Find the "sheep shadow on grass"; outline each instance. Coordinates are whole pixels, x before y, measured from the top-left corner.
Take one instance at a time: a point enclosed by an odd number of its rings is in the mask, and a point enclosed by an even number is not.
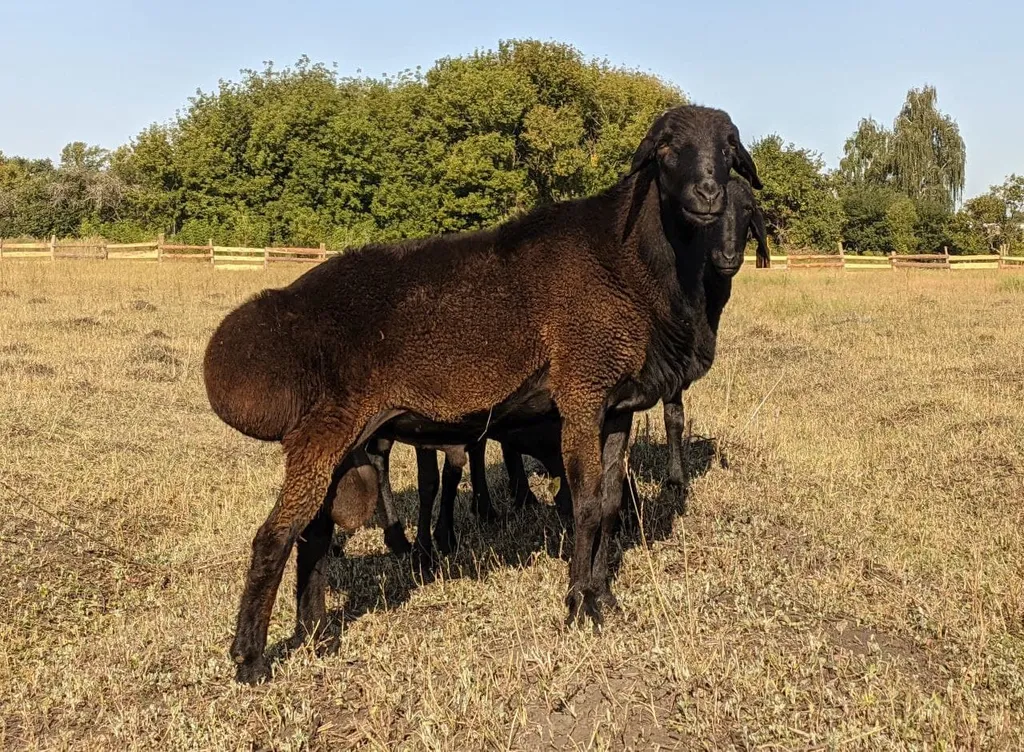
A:
[[[665,479],[665,471],[668,461],[668,448],[666,444],[653,441],[648,433],[640,435],[631,447],[629,484],[625,484],[621,517],[627,540],[623,541],[625,547],[630,548],[630,535],[641,536],[631,544],[640,544],[645,537],[649,542],[663,540],[671,536],[674,518],[686,515],[690,483],[706,474],[716,462],[722,468],[728,467],[728,461],[717,440],[711,437],[691,436],[685,439],[682,446],[683,468],[684,472],[682,486],[674,486]],[[642,492],[641,487],[648,489],[647,493]]]
[[[483,522],[471,512],[472,494],[463,484],[456,500],[457,550],[449,557],[439,556],[437,573],[426,577],[415,568],[413,556],[397,556],[389,551],[365,555],[343,556],[344,536],[337,537],[327,564],[330,589],[347,594],[345,606],[330,613],[333,626],[348,625],[368,613],[397,607],[409,600],[413,591],[439,577],[449,581],[468,577],[479,581],[500,568],[530,566],[541,553],[568,561],[573,547],[573,532],[549,502],[515,509],[508,488],[508,477],[502,462],[492,462],[486,469],[488,486],[497,510],[505,510],[497,522]],[[626,551],[671,537],[674,519],[685,514],[690,482],[708,472],[716,460],[725,465],[714,438],[692,436],[684,442],[684,484],[676,489],[665,482],[668,447],[639,430],[630,449],[629,480],[623,486],[623,504],[610,568],[614,579]],[[402,519],[410,524],[405,532],[412,539],[419,501],[416,485],[395,492],[396,506]],[[268,649],[268,657],[275,663],[286,658],[293,646],[284,640]],[[546,474],[541,464],[524,456],[527,474]],[[374,533],[382,534],[382,529],[374,525]]]

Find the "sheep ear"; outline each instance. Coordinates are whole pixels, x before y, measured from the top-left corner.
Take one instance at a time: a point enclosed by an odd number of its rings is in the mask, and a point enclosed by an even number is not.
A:
[[[770,255],[764,218],[760,209],[755,205],[751,218],[750,224],[751,230],[757,241],[756,258],[756,268],[770,268]]]
[[[634,154],[629,174],[632,175],[637,173],[653,161],[655,157],[659,139],[659,135],[654,133],[652,129],[644,138]]]
[[[733,163],[734,169],[749,182],[752,187],[759,190],[763,187],[758,175],[755,163],[751,155],[745,148],[737,137],[735,148],[735,157]]]
[[[644,138],[634,154],[627,178],[639,173],[656,160],[657,150],[661,144],[663,137],[663,130],[656,122]],[[629,209],[624,227],[623,242],[628,238],[639,215],[640,209],[649,187],[654,177],[649,174],[637,180],[634,186]]]

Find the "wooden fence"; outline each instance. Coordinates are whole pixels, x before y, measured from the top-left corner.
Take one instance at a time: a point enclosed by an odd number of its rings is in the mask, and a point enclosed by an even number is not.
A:
[[[45,242],[18,243],[0,240],[0,261],[10,259],[83,259],[205,263],[219,269],[259,269],[280,264],[316,264],[339,252],[328,252],[323,243],[317,248],[283,247],[230,247],[214,245],[211,239],[207,245],[166,244],[162,235],[153,241],[127,244],[113,244],[102,241],[72,240],[57,241],[56,236]],[[968,256],[952,256],[947,253],[876,256],[840,254],[802,254],[772,255],[770,270],[832,269],[855,270],[935,269],[942,270],[989,269],[1024,269],[1024,258],[1000,254]],[[755,269],[755,257],[747,256],[743,267]]]
[[[1017,257],[1001,254],[962,256],[953,256],[948,253],[874,256],[840,254],[805,254],[771,255],[771,270],[830,269],[863,270],[929,269],[938,270],[1024,269],[1024,257]],[[755,256],[745,256],[744,266],[755,267]]]
[[[46,242],[17,243],[0,240],[0,261],[10,259],[78,259],[205,263],[217,268],[240,269],[258,269],[282,263],[320,263],[329,256],[324,243],[317,248],[277,247],[254,248],[215,246],[212,240],[205,245],[166,244],[162,236],[153,241],[127,244],[113,244],[100,241],[70,240],[58,241],[55,236]]]

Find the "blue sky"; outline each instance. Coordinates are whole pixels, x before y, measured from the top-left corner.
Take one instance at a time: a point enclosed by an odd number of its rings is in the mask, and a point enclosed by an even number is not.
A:
[[[315,61],[338,64],[339,72],[378,75],[420,65],[427,69],[436,58],[495,47],[500,39],[527,37],[571,42],[587,55],[652,72],[679,85],[695,101],[728,109],[746,142],[771,132],[820,152],[831,166],[837,163],[843,142],[865,115],[891,124],[909,88],[929,83],[938,87],[940,108],[957,119],[968,147],[967,195],[979,194],[1011,172],[1024,173],[1024,43],[1024,2],[979,0],[972,5],[945,0],[892,2],[756,2],[749,0],[698,3],[594,0],[586,2],[459,2],[311,3],[178,0],[174,2],[0,0],[0,152],[36,157],[56,157],[64,144],[77,139],[114,148],[152,122],[169,120],[197,88],[210,90],[220,78],[237,79],[239,68],[259,68],[266,59],[284,67],[305,53]]]

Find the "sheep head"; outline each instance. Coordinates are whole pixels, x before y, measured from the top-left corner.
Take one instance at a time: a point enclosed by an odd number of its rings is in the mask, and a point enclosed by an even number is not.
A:
[[[697,226],[707,226],[719,220],[727,208],[726,187],[730,179],[730,170],[734,169],[759,190],[761,185],[753,159],[741,142],[737,128],[724,110],[692,105],[687,105],[668,110],[655,121],[635,153],[631,169],[631,175],[649,167],[656,167],[657,183],[662,196],[688,222]]]
[[[719,227],[720,234],[718,240],[712,247],[710,257],[711,263],[720,275],[730,277],[737,273],[742,264],[748,233],[752,233],[757,241],[757,254],[760,267],[762,263],[766,266],[770,263],[764,219],[750,186],[743,181],[734,178],[729,181],[726,188],[726,208]]]

